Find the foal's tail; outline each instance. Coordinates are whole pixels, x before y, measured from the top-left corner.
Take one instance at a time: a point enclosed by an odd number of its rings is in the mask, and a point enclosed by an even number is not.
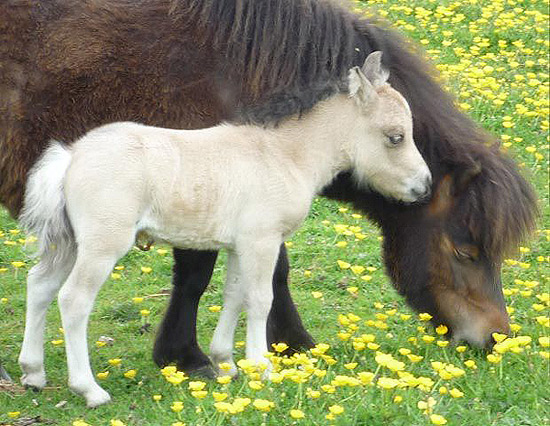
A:
[[[51,263],[63,262],[75,248],[73,233],[71,225],[65,209],[66,202],[63,190],[63,181],[72,158],[69,148],[54,140],[39,160],[30,171],[26,187],[23,209],[19,218],[21,224],[27,232],[36,236],[38,241],[38,250],[36,254]]]

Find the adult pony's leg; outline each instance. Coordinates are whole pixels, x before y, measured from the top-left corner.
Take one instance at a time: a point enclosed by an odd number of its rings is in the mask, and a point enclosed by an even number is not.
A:
[[[153,358],[158,365],[163,366],[171,362],[176,362],[179,369],[189,374],[214,378],[216,374],[208,358],[198,345],[196,335],[196,327],[198,303],[211,278],[217,256],[217,251],[206,251],[184,250],[174,248],[173,289],[168,309],[158,332],[153,351]]]
[[[60,287],[67,278],[74,264],[74,253],[66,253],[65,259],[55,265],[46,257],[30,270],[27,280],[27,296],[26,319],[24,338],[19,358],[19,363],[23,372],[21,380],[23,385],[41,389],[46,385],[46,376],[44,366],[44,330],[47,310]]]
[[[283,342],[287,344],[292,352],[313,347],[315,344],[313,339],[304,327],[300,317],[291,297],[288,285],[289,266],[288,257],[285,245],[281,244],[280,251],[273,277],[273,303],[269,314],[267,326],[267,343],[270,350],[273,343]]]

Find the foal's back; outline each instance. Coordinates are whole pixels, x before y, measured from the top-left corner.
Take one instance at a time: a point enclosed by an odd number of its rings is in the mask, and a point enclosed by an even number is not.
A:
[[[129,122],[111,124],[94,130],[73,145],[73,160],[67,174],[66,187],[68,213],[75,229],[97,229],[97,224],[114,223],[125,229],[135,228],[135,232],[143,230],[158,239],[167,241],[176,246],[191,248],[218,248],[232,245],[234,237],[245,227],[260,227],[271,220],[284,220],[283,202],[287,202],[293,195],[293,185],[289,176],[290,165],[273,133],[254,126],[237,126],[225,125],[199,130],[177,130],[152,127]],[[267,218],[272,211],[279,211],[281,217]],[[281,233],[289,232],[288,225],[281,223]],[[296,216],[296,205],[287,213]],[[89,205],[95,206],[91,215]]]

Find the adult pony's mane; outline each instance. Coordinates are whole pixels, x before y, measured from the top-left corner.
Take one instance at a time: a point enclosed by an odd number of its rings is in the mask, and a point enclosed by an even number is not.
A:
[[[344,89],[343,80],[352,66],[361,65],[368,54],[375,50],[383,51],[383,63],[390,71],[390,83],[406,97],[413,113],[416,143],[430,167],[436,182],[449,173],[457,174],[481,166],[481,172],[473,178],[462,194],[457,214],[483,248],[496,257],[501,257],[506,250],[517,245],[533,228],[537,209],[535,196],[531,188],[519,174],[513,162],[500,153],[497,146],[488,148],[492,138],[457,108],[453,98],[437,82],[435,70],[409,42],[379,21],[363,19],[329,0],[174,0],[171,4],[171,12],[176,20],[198,23],[202,27],[208,41],[226,54],[228,73],[247,83],[241,88],[241,98],[247,106],[241,108],[237,118],[244,121],[262,123],[275,122],[287,116],[307,111],[320,100]],[[403,208],[396,204],[395,209]]]

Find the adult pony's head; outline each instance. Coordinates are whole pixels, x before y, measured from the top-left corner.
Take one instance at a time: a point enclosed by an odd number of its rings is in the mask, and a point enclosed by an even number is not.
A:
[[[428,195],[431,189],[431,173],[414,143],[411,111],[404,97],[387,83],[389,72],[381,66],[382,52],[378,51],[369,55],[361,68],[355,67],[348,72],[349,95],[354,102],[356,115],[352,129],[349,151],[354,178],[361,185],[367,185],[384,195],[401,201],[412,202]]]
[[[500,280],[500,268],[504,254],[532,230],[537,209],[534,192],[514,166],[498,149],[490,149],[486,144],[491,138],[457,108],[453,98],[438,83],[435,72],[418,51],[395,32],[372,20],[364,20],[329,2],[310,0],[256,0],[230,1],[194,0],[175,8],[174,15],[198,23],[208,41],[223,54],[223,72],[221,97],[238,120],[261,122],[275,122],[286,116],[306,110],[337,91],[345,91],[340,82],[351,67],[361,65],[372,51],[383,51],[382,66],[390,72],[388,82],[408,101],[413,119],[414,141],[431,171],[433,201],[425,205],[405,205],[393,202],[373,191],[368,191],[356,185],[351,171],[340,175],[323,193],[328,196],[353,203],[379,224],[383,230],[385,263],[394,285],[414,309],[432,314],[434,323],[446,323],[455,339],[464,339],[477,346],[490,346],[492,331],[508,331],[508,319],[504,306]]]

